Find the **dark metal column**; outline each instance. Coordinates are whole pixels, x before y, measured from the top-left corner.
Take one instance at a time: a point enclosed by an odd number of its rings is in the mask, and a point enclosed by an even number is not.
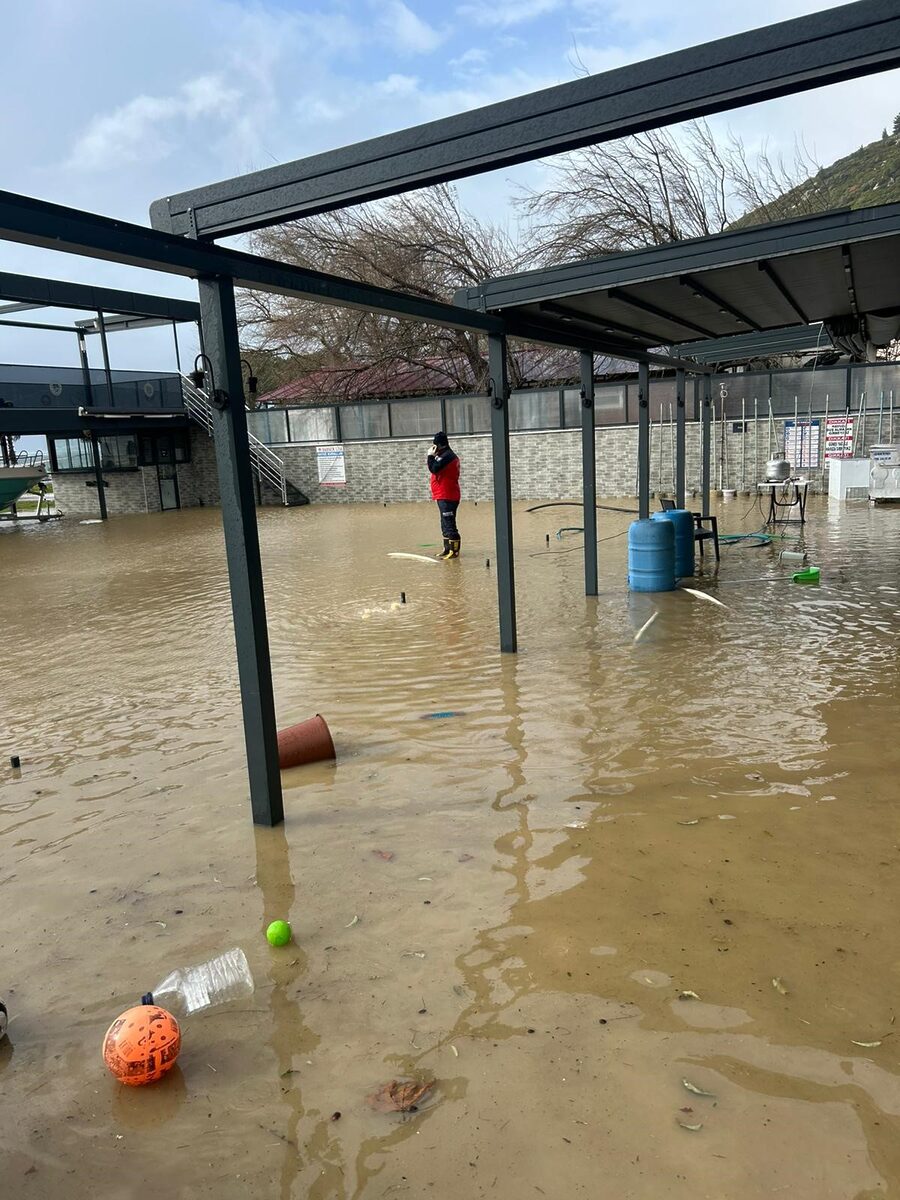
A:
[[[594,384],[593,372],[594,364],[593,353],[583,351],[580,356],[581,375],[583,484],[584,526],[584,558],[585,594],[591,596],[598,595],[596,481]]]
[[[83,331],[79,330],[77,334],[78,347],[84,388],[85,392],[85,406],[89,407],[93,406],[93,391],[86,341],[86,336]]]
[[[638,444],[637,448],[638,466],[638,493],[639,517],[645,519],[650,517],[650,420],[649,397],[649,365],[642,362],[639,366],[638,429]]]
[[[98,311],[98,325],[100,336],[104,371],[106,380],[110,408],[115,404],[108,346],[106,329],[102,311]]]
[[[278,759],[276,723],[262,574],[233,287],[231,279],[200,279],[199,292],[205,346],[211,366],[212,417],[234,625],[253,820],[257,824],[272,826],[283,821],[283,800]]]
[[[172,325],[176,363],[176,367],[179,374],[181,374],[181,367],[180,350],[178,338],[178,329],[177,322],[173,320]]]
[[[683,509],[685,505],[686,484],[685,477],[686,447],[685,371],[680,369],[676,371],[676,425],[675,436],[676,440],[675,453],[676,464],[675,475],[675,501],[677,509]]]
[[[701,383],[702,392],[701,419],[701,511],[704,517],[708,517],[710,508],[711,414],[712,399],[711,392],[711,378],[710,374],[704,374]]]
[[[102,474],[100,453],[98,440],[96,432],[91,432],[90,437],[96,487],[98,497],[99,511],[101,520],[106,520],[108,517],[103,478]]]
[[[505,335],[489,335],[489,387],[491,402],[491,425],[496,552],[501,652],[515,653],[517,649],[515,587],[514,573],[509,432],[509,391],[507,375],[507,344]]]

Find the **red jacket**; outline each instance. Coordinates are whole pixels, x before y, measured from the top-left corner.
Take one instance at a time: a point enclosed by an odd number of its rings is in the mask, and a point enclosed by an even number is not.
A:
[[[436,500],[460,501],[461,497],[459,482],[460,470],[460,462],[456,454],[448,448],[441,455],[437,456],[428,455],[428,465],[432,498]]]

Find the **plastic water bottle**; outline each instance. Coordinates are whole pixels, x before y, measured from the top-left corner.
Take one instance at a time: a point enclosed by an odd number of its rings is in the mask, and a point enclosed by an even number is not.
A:
[[[207,961],[193,966],[177,969],[160,982],[153,990],[142,997],[143,1004],[157,1004],[177,1017],[191,1015],[233,1000],[249,997],[254,992],[254,983],[247,958],[241,948],[233,948]]]

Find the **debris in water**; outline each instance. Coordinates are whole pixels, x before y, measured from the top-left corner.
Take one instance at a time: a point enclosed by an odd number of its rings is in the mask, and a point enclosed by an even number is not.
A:
[[[394,861],[395,855],[393,851],[376,849],[372,851],[373,855],[386,862]]]
[[[340,1111],[335,1111],[331,1116],[331,1121],[335,1122],[340,1120],[342,1115]]]
[[[700,822],[698,818],[686,820],[680,820],[676,823],[683,826],[693,826],[699,824]]]
[[[678,998],[683,1001],[693,999],[700,1000],[700,996],[695,992],[691,990],[685,990],[680,992]]]
[[[353,918],[344,928],[350,928],[356,925],[360,922],[360,918],[358,914],[353,916]]]
[[[882,1045],[882,1040],[872,1041],[858,1041],[851,1038],[852,1044],[853,1044],[859,1047],[868,1048],[874,1048]]]
[[[457,862],[464,863],[473,860],[474,856],[475,855],[465,852],[459,855]]]
[[[450,1048],[453,1053],[455,1057],[459,1057],[459,1053],[456,1047],[457,1046],[450,1044]]]
[[[432,1080],[424,1082],[392,1080],[380,1087],[373,1093],[367,1097],[367,1101],[375,1111],[383,1113],[401,1112],[403,1113],[413,1111],[417,1106],[430,1092],[435,1084]]]
[[[727,606],[707,593],[699,590],[683,586],[680,590],[688,593],[696,597],[727,610]]]
[[[431,877],[423,876],[417,878],[417,881],[424,881],[433,882],[433,879]]]
[[[655,610],[648,620],[642,625],[633,638],[633,642],[637,643],[648,630],[655,621],[659,615],[659,610]]]
[[[392,558],[412,560],[438,565],[438,560],[432,557],[410,553],[400,552],[390,552],[387,556]]]
[[[758,773],[752,772],[745,775],[748,780],[760,782],[764,781],[764,777]]]
[[[465,999],[469,999],[469,994],[463,986],[459,985],[454,985],[453,988],[454,993],[461,998]]]
[[[703,1128],[703,1123],[694,1124],[690,1124],[679,1120],[677,1123],[683,1129],[694,1132],[699,1131]]]
[[[774,977],[771,982],[774,989],[780,994],[786,997],[789,993],[783,981],[780,977]]]
[[[418,958],[423,959],[427,957],[427,952],[423,951],[404,951],[401,956],[404,957],[414,957]]]
[[[715,1099],[716,1098],[715,1094],[700,1088],[684,1077],[682,1080],[683,1087],[691,1093],[700,1097]]]
[[[433,720],[453,718],[465,715],[465,712],[461,711],[448,710],[446,711],[439,711],[423,714],[420,719],[426,719]]]

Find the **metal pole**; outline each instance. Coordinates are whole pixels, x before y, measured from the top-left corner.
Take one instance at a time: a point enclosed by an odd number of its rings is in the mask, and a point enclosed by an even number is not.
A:
[[[742,493],[746,487],[746,400],[742,395],[741,406],[741,449],[740,472],[740,483],[739,488]]]
[[[101,463],[98,439],[96,433],[91,431],[90,438],[99,508],[100,518],[105,521],[108,517]]]
[[[878,429],[877,440],[880,445],[882,442],[883,424],[884,404],[884,392],[883,388],[880,392],[878,423]]]
[[[771,396],[768,396],[768,420],[767,443],[767,456],[771,460],[773,452],[773,441],[775,430]]]
[[[676,481],[675,442],[675,435],[673,406],[672,401],[668,403],[671,468],[671,490],[674,497]]]
[[[715,402],[712,399],[711,410],[711,427],[710,431],[711,441],[710,451],[711,455],[711,464],[710,487],[717,478],[717,449],[716,426],[717,426]]]
[[[753,480],[754,492],[759,481],[759,451],[758,422],[758,398],[754,395],[754,478]]]
[[[893,446],[894,434],[894,391],[891,387],[889,394],[889,441]]]
[[[703,379],[703,395],[701,413],[701,511],[703,517],[709,517],[710,512],[711,448],[711,421],[712,399],[711,391],[712,385],[710,375],[705,375]]]
[[[199,294],[206,347],[212,369],[210,410],[216,453],[235,636],[253,820],[257,824],[275,826],[283,820],[283,800],[278,758],[277,734],[262,573],[233,286],[230,278],[200,279]]]
[[[652,479],[652,463],[653,441],[653,427],[652,414],[650,414],[648,419],[649,421],[648,444],[648,479]],[[640,493],[640,469],[638,475],[638,493]],[[650,485],[648,481],[648,491]]]
[[[583,465],[584,549],[585,594],[591,596],[598,595],[597,519],[596,494],[595,419],[593,368],[594,364],[593,353],[583,351],[580,356],[581,388],[582,455]]]
[[[638,495],[639,517],[646,520],[650,515],[650,419],[649,396],[649,365],[642,362],[639,366],[638,381],[638,441],[637,450],[638,472]]]
[[[657,481],[656,494],[658,497],[662,490],[663,470],[663,426],[662,403],[660,404],[659,418],[657,424],[658,429],[657,440]]]
[[[100,336],[104,371],[105,375],[110,407],[115,406],[111,371],[106,329],[102,311],[98,310],[98,324]]]
[[[93,406],[93,391],[86,342],[86,336],[83,331],[79,330],[77,336],[79,355],[81,366],[83,383],[85,392],[85,405],[89,407]]]
[[[827,441],[828,433],[829,405],[829,393],[826,393],[824,411],[824,431],[822,467],[823,477],[824,484],[824,472],[829,466]]]
[[[507,343],[505,335],[491,334],[488,339],[490,380],[492,456],[495,517],[495,549],[497,561],[497,573],[501,652],[515,653],[517,648],[515,584],[514,572],[509,431],[509,389],[507,371]]]
[[[809,392],[808,401],[807,427],[806,442],[807,449],[806,454],[806,469],[810,470],[812,466],[812,392],[813,384],[811,383]]]
[[[686,508],[686,483],[685,479],[686,467],[686,416],[685,371],[680,369],[676,371],[676,396],[675,465],[675,495],[676,507],[680,509]]]
[[[177,323],[178,322],[174,321],[172,323],[177,372],[181,375],[181,365]]]

